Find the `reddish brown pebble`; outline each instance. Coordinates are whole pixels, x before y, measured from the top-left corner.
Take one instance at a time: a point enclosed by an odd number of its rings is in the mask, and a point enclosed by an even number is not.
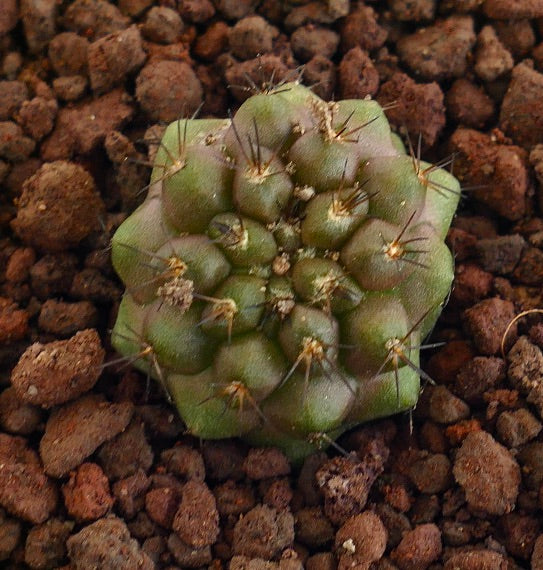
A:
[[[105,353],[98,335],[94,329],[87,329],[64,341],[56,341],[46,344],[36,343],[30,346],[21,357],[12,372],[11,381],[20,399],[27,403],[49,408],[76,398],[92,388],[101,374],[101,366]]]
[[[433,356],[430,359],[428,363],[428,372],[433,379],[437,382],[449,385],[453,382],[456,375],[460,368],[475,355],[473,348],[468,342],[461,340],[453,340],[448,343]]]
[[[25,439],[0,433],[0,505],[15,516],[33,524],[39,524],[48,519],[57,506],[58,495],[56,486],[45,474],[37,453],[28,447]]]
[[[71,106],[64,107],[59,110],[53,132],[41,145],[41,155],[44,160],[51,161],[68,159],[75,153],[87,154],[103,142],[108,132],[119,129],[133,115],[132,101],[122,89],[118,88],[111,91],[100,97]]]
[[[211,0],[180,0],[177,5],[177,8],[180,13],[182,18],[194,23],[202,23],[213,17],[215,13],[215,8]],[[244,2],[236,2],[238,8],[243,6]],[[224,4],[224,1],[219,0],[216,5]]]
[[[506,570],[510,567],[506,559],[499,553],[494,551],[483,549],[472,550],[455,554],[446,561],[443,570],[457,570],[460,568],[463,570]],[[536,570],[533,566],[531,570]]]
[[[436,6],[434,0],[419,0],[415,1],[409,0],[391,0],[389,4],[396,18],[401,21],[410,21],[433,20],[435,14]]]
[[[66,29],[80,34],[94,40],[125,28],[128,26],[129,18],[123,16],[116,5],[100,0],[76,0],[67,7],[63,19],[63,24]]]
[[[38,142],[52,131],[58,108],[57,102],[52,99],[47,100],[41,97],[35,97],[29,101],[25,101],[17,114],[17,119],[20,124],[28,135]]]
[[[521,336],[508,353],[509,367],[507,373],[512,386],[527,396],[527,402],[534,404],[541,418],[543,418],[543,354],[540,348],[531,342],[526,336]]]
[[[197,481],[189,481],[183,487],[181,493],[181,500],[173,522],[173,528],[181,540],[191,547],[198,548],[211,545],[216,541],[219,531],[219,517],[214,496],[205,483]]]
[[[17,397],[14,387],[9,387],[0,392],[0,425],[2,429],[10,433],[21,435],[27,435],[35,431],[41,422],[42,416],[40,409],[29,404],[26,404]]]
[[[427,523],[416,527],[411,531],[405,533],[399,545],[391,552],[391,558],[396,565],[402,570],[420,570],[426,568],[440,557],[442,550],[441,537],[441,533],[438,527],[432,523]]]
[[[534,546],[531,559],[532,567],[531,565],[532,570],[543,570],[543,534],[540,534],[536,540]]]
[[[294,521],[291,513],[287,511],[278,512],[271,508],[264,505],[257,505],[243,517],[239,519],[234,528],[232,545],[233,553],[254,558],[272,559],[277,556],[294,541]]]
[[[450,485],[452,481],[451,463],[447,456],[443,454],[428,454],[421,452],[420,458],[408,466],[408,474],[411,480],[421,493],[435,494],[444,492]]]
[[[170,449],[163,451],[160,456],[163,464],[168,472],[173,474],[186,480],[204,481],[206,472],[203,457],[196,449],[183,445],[179,445]]]
[[[145,497],[145,509],[150,518],[155,522],[165,528],[171,529],[174,518],[179,506],[179,497],[176,489],[169,487],[161,487],[159,488],[150,490]]]
[[[453,423],[468,417],[470,412],[469,406],[459,398],[452,394],[446,386],[438,385],[429,387],[429,414],[431,419],[435,422],[441,424],[448,424]]]
[[[287,458],[282,451],[277,448],[251,448],[245,460],[243,466],[247,476],[251,479],[256,480],[287,475],[290,473],[290,465]]]
[[[463,316],[466,328],[473,339],[480,352],[485,355],[496,355],[500,350],[503,336],[507,328],[515,316],[515,308],[512,302],[495,297],[495,298],[484,300],[464,312]],[[516,323],[508,331],[509,339],[514,338],[516,331]]]
[[[35,146],[35,142],[29,137],[24,136],[22,128],[12,121],[2,121],[0,124],[0,157],[12,162],[21,162],[26,160],[33,153]]]
[[[150,479],[146,475],[143,471],[139,471],[132,476],[114,483],[113,487],[113,491],[116,501],[116,506],[121,514],[128,520],[133,518],[144,506],[145,494],[151,483]]]
[[[534,516],[514,512],[505,515],[501,517],[498,523],[498,527],[504,537],[503,541],[508,553],[513,556],[527,561],[530,559],[535,543],[540,531],[541,525],[539,518]]]
[[[479,33],[477,40],[478,45],[475,56],[475,62],[474,69],[477,75],[484,81],[493,81],[504,74],[508,72],[513,68],[514,62],[513,58],[510,53],[502,44],[497,36],[493,26],[484,26]]]
[[[491,435],[484,431],[476,431],[468,434],[457,453],[453,468],[455,479],[464,491],[469,507],[474,510],[494,515],[502,515],[510,511],[514,508],[519,489],[521,477],[519,466],[505,447],[495,441]]]
[[[173,43],[179,39],[183,30],[183,22],[178,12],[170,8],[162,6],[153,6],[146,15],[142,28],[142,34],[149,40],[154,42],[168,44]]]
[[[452,119],[465,126],[475,128],[482,128],[487,124],[494,114],[494,104],[491,98],[487,95],[483,89],[478,87],[465,78],[460,78],[455,81],[447,92],[445,96],[447,112]]]
[[[476,248],[480,264],[486,271],[503,275],[510,273],[514,270],[520,259],[523,250],[526,246],[526,242],[522,236],[517,234],[493,238],[481,239],[477,241]]]
[[[64,32],[54,37],[49,44],[48,49],[49,60],[55,72],[60,76],[65,76],[82,75],[86,73],[87,63],[87,51],[89,43],[87,39],[73,32]]]
[[[521,219],[525,212],[525,199],[529,186],[526,155],[519,147],[502,144],[495,138],[471,129],[459,128],[452,135],[450,141],[451,152],[455,152],[455,174],[464,185],[475,185],[474,197],[502,216],[513,221]]]
[[[187,63],[180,61],[151,61],[143,69],[138,76],[136,82],[136,97],[143,110],[151,120],[168,122],[176,119],[181,115],[190,116],[198,107],[202,101],[203,93],[201,84],[193,70]]]
[[[325,28],[321,28],[310,24],[295,30],[291,36],[291,44],[293,52],[298,59],[303,62],[307,62],[315,56],[319,55],[329,59],[333,57],[337,49],[340,39],[338,34],[332,30]]]
[[[76,245],[93,231],[99,227],[99,218],[103,212],[104,206],[95,186],[93,178],[87,171],[77,164],[64,161],[58,161],[45,164],[31,177],[25,181],[16,219],[12,223],[13,228],[22,240],[38,249],[52,252],[65,250]]]
[[[0,81],[0,120],[3,121],[8,120],[14,117],[17,111],[28,98],[28,87],[21,81]]]
[[[19,309],[15,303],[9,299],[0,297],[0,345],[20,340],[27,334],[29,315],[25,310]]]
[[[325,546],[334,536],[334,529],[332,525],[325,515],[321,507],[310,507],[299,510],[295,515],[295,520],[296,540],[313,549]]]
[[[32,527],[28,533],[25,545],[24,554],[24,561],[31,568],[35,570],[40,570],[58,567],[66,557],[66,542],[72,530],[74,525],[73,521],[64,521],[58,518],[52,518],[43,524]]]
[[[522,408],[513,412],[505,411],[500,414],[496,424],[496,428],[499,439],[509,447],[518,447],[537,437],[542,428],[541,424],[526,408]]]
[[[379,74],[373,64],[371,59],[367,53],[357,46],[348,51],[343,57],[339,65],[338,74],[338,81],[340,90],[341,98],[346,99],[363,99],[367,96],[375,96],[379,87]]]
[[[109,479],[118,479],[125,478],[136,473],[140,470],[147,472],[150,468],[154,459],[154,455],[151,447],[146,438],[144,424],[136,418],[130,424],[124,431],[103,445],[98,453],[98,459]]]
[[[45,432],[40,443],[40,453],[46,473],[56,477],[62,477],[79,464],[95,451],[99,445],[112,438],[125,429],[129,423],[133,413],[133,405],[128,403],[114,404],[108,403],[102,395],[87,395],[74,402],[65,405],[54,410],[50,416],[45,428]]]
[[[543,97],[543,74],[536,71],[526,63],[520,63],[513,69],[511,81],[502,103],[500,115],[500,125],[504,132],[511,136],[514,142],[527,149],[541,142],[541,126],[543,122],[543,110],[540,103]]]
[[[247,16],[236,23],[234,27],[229,32],[229,43],[230,49],[234,56],[242,60],[247,60],[255,57],[260,54],[269,53],[273,47],[273,40],[277,37],[279,33],[278,29],[268,23],[265,19],[260,16]]]
[[[137,541],[131,537],[129,530],[122,520],[114,516],[110,516],[99,520],[85,527],[67,540],[68,554],[74,570],[87,570],[91,568],[109,568],[117,570],[154,570],[155,566],[146,553],[142,551]]]
[[[11,282],[18,283],[26,281],[30,274],[30,269],[36,260],[36,255],[33,249],[28,247],[22,247],[16,249],[10,257],[6,269],[6,279]]]
[[[54,299],[48,299],[41,307],[38,319],[38,325],[41,330],[54,334],[61,337],[66,337],[74,334],[78,331],[96,326],[98,319],[98,312],[94,305],[88,301],[84,301],[72,303],[65,302]]]
[[[431,146],[435,143],[446,121],[443,92],[437,83],[419,84],[407,75],[402,73],[395,73],[392,78],[381,86],[377,99],[382,106],[391,106],[387,111],[387,116],[391,124],[397,128],[405,128],[409,134],[420,134],[425,145]],[[424,113],[420,113],[420,109],[424,109]]]
[[[505,372],[506,366],[503,359],[495,357],[490,357],[476,356],[463,364],[459,370],[454,382],[453,391],[469,404],[480,404],[483,400],[483,393],[488,390],[498,385],[505,377]]]
[[[217,510],[221,516],[227,516],[231,515],[238,516],[247,512],[255,506],[256,502],[253,490],[250,486],[238,484],[231,480],[220,485],[216,486],[213,490],[217,505]]]
[[[225,51],[228,45],[228,26],[225,22],[220,21],[210,24],[196,39],[194,47],[194,55],[206,61],[212,62],[224,51]]]
[[[210,545],[199,548],[195,548],[187,545],[173,532],[168,538],[167,545],[169,551],[179,566],[172,567],[172,570],[180,568],[196,568],[205,567],[211,564],[213,558]]]
[[[123,81],[128,75],[134,72],[142,66],[146,58],[146,54],[143,50],[141,36],[138,27],[132,26],[124,30],[115,32],[97,40],[89,45],[88,52],[88,62],[91,87],[96,94],[104,93]]]
[[[366,504],[370,490],[376,478],[383,471],[383,457],[380,461],[378,457],[365,463],[354,457],[336,457],[325,462],[316,473],[316,479],[324,498],[324,511],[334,524],[342,524],[350,517],[359,513],[363,510]]]
[[[417,74],[427,80],[436,80],[446,78],[455,78],[464,76],[467,66],[467,57],[476,40],[472,16],[454,15],[431,26],[417,30],[414,34],[403,36],[397,43],[398,52],[402,61]]]
[[[535,18],[543,17],[543,2],[540,0],[485,0],[483,9],[485,13],[489,18],[509,20],[512,19]]]
[[[385,551],[387,540],[387,532],[379,516],[370,511],[365,511],[348,519],[337,532],[334,545],[336,553],[339,557],[338,570],[346,570],[358,565],[365,567],[370,563],[380,560]]]
[[[466,307],[475,304],[491,293],[494,277],[492,274],[481,269],[478,265],[470,263],[458,264],[455,269],[455,285],[451,294],[451,298],[457,306]]]
[[[110,493],[109,483],[107,478],[101,468],[96,463],[83,463],[78,467],[76,471],[71,473],[69,480],[62,488],[66,508],[71,517],[80,522],[93,521],[105,515],[111,508],[113,504],[113,499]]]
[[[359,5],[349,14],[345,18],[340,28],[341,48],[344,53],[357,46],[367,51],[371,51],[381,47],[385,42],[389,33],[377,23],[377,16],[373,8],[363,5]]]

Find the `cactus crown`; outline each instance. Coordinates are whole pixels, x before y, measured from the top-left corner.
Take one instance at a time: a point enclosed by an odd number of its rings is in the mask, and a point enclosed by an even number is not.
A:
[[[413,407],[419,395],[419,346],[435,321],[453,280],[452,256],[443,241],[456,208],[460,191],[458,181],[439,165],[430,165],[407,153],[390,128],[382,108],[373,100],[323,101],[300,83],[289,83],[249,97],[231,119],[189,119],[169,124],[157,151],[147,199],[119,228],[112,241],[112,261],[126,288],[112,336],[114,347],[141,369],[163,383],[191,433],[204,438],[244,437],[255,444],[278,444],[292,457],[301,457],[353,425]]]

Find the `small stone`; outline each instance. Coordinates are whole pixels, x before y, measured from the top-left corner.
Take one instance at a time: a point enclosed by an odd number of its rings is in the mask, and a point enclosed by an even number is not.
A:
[[[70,516],[79,522],[84,522],[93,521],[104,516],[110,510],[113,505],[114,500],[110,493],[109,483],[107,478],[101,468],[96,463],[82,463],[75,472],[70,473],[69,481],[63,485],[62,490],[64,498],[64,503]]]
[[[251,448],[244,462],[244,469],[247,475],[251,479],[256,480],[287,475],[290,473],[290,465],[287,458],[280,449],[272,448]]]
[[[520,468],[507,449],[495,441],[491,435],[484,431],[476,431],[468,434],[456,455],[453,471],[456,480],[464,491],[469,507],[475,511],[482,511],[491,515],[502,515],[512,510],[515,505],[521,479]]]
[[[483,549],[478,549],[454,554],[445,562],[444,570],[456,570],[460,568],[467,570],[481,570],[485,569],[492,570],[506,570],[510,567],[506,559],[499,553],[495,551]]]
[[[76,245],[93,231],[99,227],[99,218],[104,209],[104,205],[94,183],[92,176],[78,164],[62,161],[44,164],[35,174],[25,181],[16,218],[12,223],[12,227],[21,239],[40,250],[53,251],[61,251]]]
[[[279,32],[275,27],[270,25],[265,19],[260,16],[247,16],[239,21],[229,32],[229,43],[232,54],[242,60],[246,60],[254,58],[261,54],[272,52],[273,44],[273,40],[278,36]]]
[[[373,8],[360,4],[345,17],[340,28],[341,48],[344,53],[357,46],[368,52],[375,50],[383,46],[389,33],[377,23],[377,14]]]
[[[484,90],[468,80],[464,78],[456,79],[446,94],[446,106],[448,114],[459,124],[477,129],[483,128],[490,120],[493,116],[495,111],[493,100],[486,94]]]
[[[173,521],[173,528],[184,543],[193,548],[200,548],[214,544],[219,533],[219,517],[214,496],[205,483],[193,480],[188,482],[182,487],[181,500]]]
[[[88,59],[87,52],[89,44],[87,39],[73,32],[64,32],[55,36],[49,44],[48,49],[49,60],[55,72],[60,76],[86,75],[87,70],[87,63]]]
[[[348,519],[336,533],[334,548],[339,559],[339,569],[347,569],[359,565],[364,566],[381,559],[385,551],[387,543],[387,531],[378,515],[370,511],[365,511]]]
[[[297,29],[291,34],[291,47],[296,57],[302,62],[306,62],[318,55],[331,59],[335,54],[339,44],[340,39],[338,34],[332,30],[311,25],[307,25]]]
[[[496,19],[515,20],[526,18],[538,18],[543,17],[543,3],[539,0],[515,0],[512,2],[509,0],[486,0],[483,7],[484,13],[490,18]]]
[[[30,346],[21,357],[12,372],[11,381],[20,399],[27,403],[48,408],[75,399],[93,387],[101,373],[101,366],[105,353],[101,345],[100,339],[96,331],[91,329],[76,333],[71,339],[64,341],[56,341],[44,345],[37,343]]]
[[[487,299],[466,310],[463,314],[464,322],[469,334],[471,335],[478,349],[485,355],[494,355],[498,353],[501,347],[502,340],[504,333],[515,316],[515,309],[512,302],[495,297],[491,299]],[[508,330],[509,338],[514,338],[516,331],[516,326],[514,325]]]
[[[142,28],[142,33],[146,39],[157,43],[170,44],[176,42],[182,34],[184,26],[181,18],[178,12],[170,8],[162,6],[153,6],[146,15]]]
[[[62,477],[92,454],[102,443],[111,439],[126,428],[129,423],[133,413],[133,407],[130,403],[110,404],[100,395],[87,395],[73,402],[58,408],[51,414],[45,428],[45,432],[40,443],[40,453],[46,473],[56,477]]]
[[[426,568],[440,557],[442,550],[441,533],[438,527],[432,523],[427,523],[416,527],[404,535],[399,545],[391,552],[391,558],[396,565],[402,570],[417,570]]]
[[[493,81],[508,72],[513,68],[514,62],[513,58],[508,50],[503,46],[498,38],[494,29],[492,26],[484,26],[479,33],[477,41],[478,43],[475,56],[475,62],[474,69],[477,75],[484,81]]]
[[[363,99],[367,96],[374,96],[377,92],[379,88],[379,75],[368,54],[358,47],[355,47],[348,51],[343,57],[339,65],[338,81],[342,99]]]
[[[137,541],[131,537],[129,530],[122,520],[114,516],[110,516],[99,520],[85,527],[76,534],[70,537],[67,542],[68,554],[74,570],[87,570],[91,568],[109,568],[119,570],[154,570],[155,566],[149,557],[140,547]]]
[[[132,26],[124,30],[115,32],[97,40],[89,45],[88,52],[88,62],[91,87],[96,94],[104,93],[123,81],[126,77],[140,68],[146,60],[146,54],[143,49],[141,37],[138,27]]]
[[[377,99],[381,106],[391,106],[387,111],[387,116],[391,124],[397,129],[403,128],[407,133],[420,134],[425,145],[432,146],[436,141],[446,122],[443,92],[436,82],[421,84],[417,83],[407,75],[403,73],[395,73],[392,78],[381,86]],[[426,111],[423,113],[418,112],[422,107]]]
[[[203,93],[201,84],[193,70],[187,63],[179,61],[151,61],[143,69],[138,76],[136,82],[136,97],[143,110],[151,120],[169,122],[175,120],[181,115],[188,116],[196,111],[202,101]]]
[[[0,81],[0,121],[5,121],[13,118],[21,106],[29,97],[27,85],[21,81],[13,81]]]
[[[0,505],[13,515],[35,525],[45,522],[57,507],[58,497],[57,488],[51,479],[45,474],[37,453],[27,445],[27,441],[23,438],[0,433]]]
[[[277,556],[286,548],[291,545],[294,539],[294,520],[292,514],[286,510],[278,512],[271,508],[264,505],[258,505],[238,520],[234,528],[232,547],[233,553],[254,558],[272,559]]]
[[[402,61],[417,74],[427,80],[437,80],[447,78],[464,77],[467,67],[467,58],[476,40],[472,16],[454,15],[431,26],[419,29],[416,33],[402,37],[397,44],[398,52]]]
[[[58,518],[51,518],[47,522],[33,527],[29,530],[25,544],[24,561],[30,568],[38,570],[51,568],[55,568],[61,564],[66,555],[66,542],[71,532],[74,525],[73,521],[63,521]]]
[[[439,385],[430,387],[429,406],[429,414],[431,419],[437,423],[442,424],[451,424],[459,421],[468,418],[470,413],[470,409],[468,405],[459,398],[452,394],[448,388],[442,385]]]
[[[525,62],[519,64],[513,69],[511,81],[502,103],[500,114],[500,126],[505,133],[512,137],[515,143],[529,150],[533,146],[541,142],[541,126],[543,122],[543,110],[540,104],[543,97],[543,74],[536,71]]]

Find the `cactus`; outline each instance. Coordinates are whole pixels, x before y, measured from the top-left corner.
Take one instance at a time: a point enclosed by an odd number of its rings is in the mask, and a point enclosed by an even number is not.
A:
[[[141,206],[119,227],[112,241],[112,261],[126,288],[112,335],[113,346],[137,367],[160,382],[179,411],[189,433],[204,438],[242,437],[256,445],[279,445],[291,458],[300,458],[359,423],[412,408],[420,392],[419,349],[434,323],[451,286],[454,260],[443,241],[457,206],[460,190],[457,180],[442,165],[431,165],[406,152],[400,140],[392,134],[383,109],[373,100],[324,101],[295,81],[269,88],[248,98],[231,119],[185,119],[169,124],[157,151],[147,197]]]

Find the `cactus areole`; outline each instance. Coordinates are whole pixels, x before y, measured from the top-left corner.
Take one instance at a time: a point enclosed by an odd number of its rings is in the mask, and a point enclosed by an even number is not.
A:
[[[192,435],[212,439],[240,436],[255,445],[278,445],[293,459],[300,459],[357,424],[409,409],[416,404],[420,389],[419,349],[440,311],[453,280],[453,259],[444,241],[461,193],[458,181],[446,170],[407,153],[391,130],[382,108],[373,100],[324,101],[299,83],[287,83],[249,97],[231,119],[185,119],[169,124],[157,151],[146,201],[116,230],[112,246],[113,265],[127,287],[111,337],[115,349],[163,386]]]

